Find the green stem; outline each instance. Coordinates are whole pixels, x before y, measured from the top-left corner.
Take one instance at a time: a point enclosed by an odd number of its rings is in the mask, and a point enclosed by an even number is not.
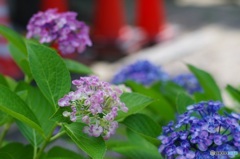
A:
[[[11,126],[11,122],[10,122],[6,124],[5,123],[4,129],[0,137],[0,148],[1,148],[3,141],[3,140]]]
[[[58,138],[65,134],[65,131],[62,131],[60,132],[54,136],[50,138],[50,142],[53,141]]]
[[[50,141],[51,138],[53,133],[57,126],[56,124],[51,131],[49,135],[44,142],[42,146],[39,150],[38,153],[37,153],[35,158],[33,159],[39,159],[41,156],[44,150]]]

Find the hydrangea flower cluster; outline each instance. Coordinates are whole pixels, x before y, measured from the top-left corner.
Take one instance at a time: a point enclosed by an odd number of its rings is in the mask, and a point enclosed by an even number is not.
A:
[[[139,60],[141,61],[137,61],[137,62],[127,66],[124,68],[113,77],[112,83],[116,84],[120,84],[123,83],[128,80],[131,80],[144,85],[148,85],[153,84],[151,83],[161,80],[159,81],[164,81],[168,80],[169,77],[167,73],[162,70],[161,69],[161,68],[154,65],[148,61],[144,60]]]
[[[202,102],[188,106],[185,113],[178,116],[175,125],[172,120],[167,126],[163,127],[163,131],[159,138],[162,144],[159,148],[159,152],[164,156],[169,159],[206,159],[214,159],[218,158],[225,159],[235,157],[232,155],[218,156],[212,156],[209,151],[240,151],[240,128],[239,124],[240,118],[240,114],[233,113],[231,114],[225,113],[224,115],[220,115],[218,112],[224,104],[218,101],[204,101]]]
[[[72,12],[57,13],[57,9],[50,9],[44,12],[39,12],[32,17],[29,22],[27,26],[27,38],[39,38],[40,43],[57,43],[60,51],[64,54],[67,54],[77,52],[81,53],[85,50],[86,46],[90,46],[93,44],[92,43],[89,37],[89,28],[84,22],[76,20],[77,14],[78,13]]]
[[[186,90],[191,94],[194,94],[196,92],[201,92],[203,91],[202,88],[197,79],[193,74],[181,74],[173,78],[173,82],[184,88]]]
[[[62,116],[70,118],[71,121],[74,122],[79,118],[83,121],[82,122],[88,125],[84,127],[84,132],[91,136],[97,137],[101,135],[107,140],[111,135],[115,133],[116,129],[118,126],[118,122],[114,120],[120,110],[127,113],[128,109],[123,102],[121,102],[119,98],[124,91],[130,91],[129,89],[123,86],[119,87],[113,86],[106,82],[100,81],[98,77],[94,76],[89,77],[80,77],[80,79],[72,81],[72,84],[76,86],[78,90],[70,92],[58,101],[58,105],[61,107],[70,107],[72,111],[64,111]]]

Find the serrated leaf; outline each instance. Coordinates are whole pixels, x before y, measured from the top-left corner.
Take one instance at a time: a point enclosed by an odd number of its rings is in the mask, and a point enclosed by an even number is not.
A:
[[[35,129],[41,133],[43,133],[43,132],[39,124],[39,122],[34,114],[24,101],[17,95],[9,90],[9,89],[3,86],[0,86],[0,110],[21,121],[27,124],[31,127]]]
[[[172,105],[162,96],[160,92],[158,92],[153,89],[147,88],[141,85],[131,81],[127,81],[129,82],[126,82],[126,85],[130,87],[133,91],[140,93],[153,99],[154,99],[154,102],[149,105],[148,108],[150,108],[155,114],[159,116],[163,119],[167,121],[169,121],[173,119],[175,114],[175,112]]]
[[[187,106],[191,105],[195,103],[193,99],[188,95],[184,93],[180,93],[177,97],[176,103],[177,107],[177,110],[179,114],[182,114],[187,111]]]
[[[130,129],[136,133],[137,133],[143,137],[144,137],[152,142],[160,144],[161,143],[156,141],[159,141],[157,138],[161,132],[161,127],[153,120],[149,117],[143,114],[133,114],[135,115],[131,115],[126,118],[125,119],[122,123],[128,127]]]
[[[75,73],[86,75],[91,74],[93,73],[91,69],[85,65],[76,61],[68,59],[64,59],[64,61],[66,65],[66,66],[70,72]]]
[[[56,52],[56,51],[50,48],[43,45],[28,41],[26,42],[29,55],[30,68],[34,78],[37,84],[44,95],[54,107],[55,109],[57,105],[57,101],[62,97],[69,92],[71,85],[71,81],[70,74],[66,67],[66,66],[61,58]]]
[[[51,159],[56,158],[60,159],[58,158],[65,159],[84,159],[84,157],[83,156],[72,151],[58,146],[54,147],[48,151],[46,159]]]
[[[65,124],[63,125],[64,129],[68,135],[77,145],[77,146],[85,152],[94,159],[101,159],[104,157],[106,150],[106,146],[104,141],[101,136],[97,138],[95,137],[91,137],[84,133],[83,132],[83,128],[85,125],[81,123],[73,123],[71,124]]]
[[[196,67],[192,65],[188,65],[189,70],[195,75],[203,89],[205,95],[201,97],[204,97],[204,99],[199,99],[202,100],[218,100],[222,101],[222,98],[220,90],[213,77],[207,72]],[[199,95],[198,97],[200,97]]]
[[[141,94],[135,93],[123,93],[120,98],[123,103],[125,103],[128,108],[128,112],[126,113],[121,111],[119,112],[117,118],[116,116],[116,120],[121,120],[130,115],[136,113],[150,104],[154,101],[153,99],[148,97]]]
[[[44,132],[45,136],[49,136],[49,132],[50,134],[52,130],[55,125],[55,122],[51,121],[50,118],[54,111],[54,110],[51,105],[46,98],[45,98],[37,87],[33,87],[25,83],[19,83],[18,88],[17,86],[16,91],[26,90],[28,93],[28,94],[25,101],[29,106],[30,108],[37,118]],[[28,140],[33,146],[38,146],[44,141],[44,137],[33,129],[27,125],[19,121],[16,122],[21,132]]]

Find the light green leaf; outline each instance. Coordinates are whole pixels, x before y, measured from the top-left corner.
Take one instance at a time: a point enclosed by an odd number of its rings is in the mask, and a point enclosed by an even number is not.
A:
[[[9,90],[9,89],[3,86],[0,86],[0,110],[21,121],[27,124],[31,127],[35,129],[41,133],[43,133],[43,132],[39,124],[39,122],[34,114],[24,101],[17,95]]]
[[[12,43],[10,43],[9,46],[9,50],[14,60],[21,69],[27,76],[28,74],[28,78],[32,78],[32,76],[29,65],[28,58],[27,54],[22,52],[17,46]]]
[[[18,33],[7,27],[2,25],[0,25],[0,34],[3,36],[10,42],[18,48],[19,48],[19,49],[21,52],[26,54],[27,55],[26,47],[25,46],[24,42],[22,38]]]
[[[5,78],[11,91],[14,91],[17,85],[17,83],[13,78],[6,76]]]
[[[188,95],[184,93],[179,93],[181,94],[178,94],[176,102],[177,108],[178,113],[181,114],[185,113],[187,110],[186,108],[188,108],[186,107],[195,103],[193,99]]]
[[[55,122],[51,121],[50,118],[53,113],[54,113],[54,109],[53,108],[46,98],[45,98],[37,87],[33,87],[27,84],[22,82],[23,83],[19,83],[18,88],[17,86],[16,91],[18,91],[27,90],[28,94],[26,98],[26,102],[29,106],[30,108],[37,118],[44,132],[45,136],[49,136],[49,134],[55,125]],[[17,121],[17,124],[21,132],[28,140],[33,146],[39,146],[42,142],[44,139],[44,137],[33,129],[27,125],[19,121]]]
[[[144,137],[149,140],[155,143],[160,144],[159,140],[157,140],[157,138],[161,132],[161,127],[153,120],[149,117],[143,114],[133,114],[135,115],[131,115],[126,118],[125,119],[122,123],[128,127],[130,129],[136,133],[137,133],[143,137]]]
[[[0,84],[4,86],[8,87],[8,84],[4,76],[0,74]]]
[[[188,65],[188,67],[193,74],[195,75],[203,89],[205,95],[201,97],[206,97],[203,99],[199,99],[202,100],[218,100],[222,101],[222,98],[220,90],[218,86],[213,78],[210,74],[205,71],[195,67],[191,65]],[[198,97],[200,97],[199,95]]]
[[[140,93],[153,99],[154,99],[154,102],[149,105],[148,108],[149,108],[158,116],[159,116],[166,121],[169,121],[173,119],[175,114],[175,112],[173,106],[163,97],[161,93],[156,91],[153,89],[147,88],[141,85],[131,81],[129,81],[125,84],[128,86],[134,91]]]
[[[75,73],[86,75],[91,74],[93,74],[92,70],[90,68],[83,64],[73,60],[68,59],[64,59],[64,61],[66,65],[66,66],[70,72]]]
[[[106,150],[106,146],[104,141],[101,136],[97,138],[95,137],[91,137],[84,133],[83,134],[83,129],[85,125],[81,123],[73,123],[71,124],[65,124],[63,125],[64,129],[68,135],[77,145],[80,148],[90,156],[94,159],[101,159],[104,157]]]
[[[128,133],[129,141],[117,143],[116,146],[111,148],[112,150],[124,155],[125,156],[132,159],[163,159],[161,155],[159,153],[157,147],[154,146],[154,145],[147,141],[143,138],[135,133],[129,130],[127,131]]]
[[[150,104],[154,101],[154,100],[146,96],[136,93],[123,93],[120,98],[123,103],[125,103],[125,104],[128,108],[128,112],[126,113],[121,111],[119,112],[117,117],[116,118],[117,120],[121,120],[130,115],[136,113]]]
[[[30,68],[32,72],[34,78],[37,84],[42,92],[52,105],[56,108],[57,104],[57,101],[62,97],[69,92],[71,85],[71,81],[70,74],[66,67],[66,66],[61,58],[56,52],[56,51],[50,48],[43,45],[28,41],[26,42],[29,55]]]
[[[84,157],[83,156],[72,151],[58,146],[54,147],[48,151],[46,159],[52,159],[56,158],[60,159],[58,158],[65,159],[84,159]]]
[[[239,103],[240,103],[240,91],[239,90],[235,88],[230,85],[227,85],[226,89],[233,99]]]

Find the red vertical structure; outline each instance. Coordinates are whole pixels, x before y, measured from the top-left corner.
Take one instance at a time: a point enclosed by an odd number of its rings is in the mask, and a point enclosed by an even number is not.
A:
[[[44,11],[51,8],[57,8],[59,12],[64,12],[69,10],[68,4],[68,0],[41,0],[40,7],[41,10]]]
[[[22,74],[17,66],[11,57],[8,50],[7,44],[7,40],[0,35],[0,73],[5,75],[10,76],[14,78],[19,78],[23,75]],[[10,26],[10,22],[9,17],[8,7],[6,2],[8,1],[4,0],[0,0],[0,23],[1,25]]]
[[[160,37],[156,37],[163,32],[166,26],[166,22],[164,4],[164,0],[137,0],[136,20],[136,25],[141,28],[145,33],[147,42],[148,41],[154,41]]]
[[[120,31],[126,24],[123,6],[122,2],[124,2],[121,0],[95,0],[95,10],[94,14],[93,33],[93,38],[96,40],[105,40],[109,42],[109,41],[118,39],[119,37]]]

